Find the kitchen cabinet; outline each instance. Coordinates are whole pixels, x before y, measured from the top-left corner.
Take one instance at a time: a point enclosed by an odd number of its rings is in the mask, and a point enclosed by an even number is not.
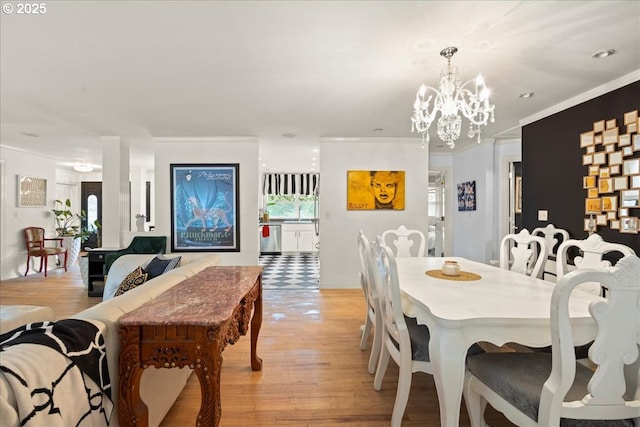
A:
[[[313,223],[296,224],[282,223],[281,246],[282,252],[317,252],[316,244],[317,240]]]

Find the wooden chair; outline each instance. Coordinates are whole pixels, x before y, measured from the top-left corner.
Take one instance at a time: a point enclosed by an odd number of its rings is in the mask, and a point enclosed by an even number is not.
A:
[[[394,256],[399,257],[420,257],[425,256],[425,252],[426,240],[424,234],[419,230],[411,230],[402,225],[398,229],[392,230],[386,230],[382,235],[382,241],[387,247],[394,248]]]
[[[539,278],[541,277],[546,260],[547,246],[544,238],[537,236],[532,236],[525,228],[517,234],[508,234],[503,237],[500,247],[500,268],[509,270]]]
[[[599,234],[595,233],[584,240],[579,240],[571,239],[564,242],[559,246],[557,256],[557,279],[560,280],[571,269],[581,269],[594,268],[598,269],[611,266],[611,262],[607,260],[603,260],[603,256],[613,252],[617,252],[624,256],[631,255],[635,255],[635,251],[631,248],[622,244],[605,242]],[[582,290],[599,294],[603,292],[600,284],[596,283],[582,283],[578,288]],[[569,265],[568,251],[574,248],[580,250],[580,255],[575,256],[573,260],[573,266]]]
[[[28,273],[32,256],[33,257],[40,257],[40,265],[39,272],[42,272],[43,264],[44,262],[44,275],[47,276],[48,272],[48,256],[64,254],[64,268],[67,272],[67,258],[68,254],[66,248],[62,247],[62,238],[58,237],[54,238],[45,238],[45,232],[44,228],[38,227],[26,227],[24,231],[25,242],[27,251],[27,264],[25,274],[25,277]],[[58,242],[59,246],[53,247],[46,247],[45,244],[49,241],[53,241]]]
[[[374,380],[374,390],[380,390],[390,357],[399,365],[399,375],[396,395],[391,422],[391,427],[400,427],[411,387],[412,373],[417,372],[433,373],[429,356],[429,329],[424,325],[418,325],[415,319],[403,315],[395,258],[390,249],[384,245],[380,236],[377,241],[371,244],[372,259],[375,264],[373,270],[374,280],[379,292],[383,328],[382,345],[379,361]]]
[[[366,309],[365,322],[363,327],[360,346],[361,350],[365,350],[370,333],[373,327],[374,335],[368,366],[368,373],[375,374],[381,347],[383,326],[377,290],[373,281],[371,269],[372,268],[370,243],[361,229],[358,236],[358,244],[361,268],[360,279],[366,302]]]
[[[464,392],[472,427],[483,426],[483,411],[487,402],[518,426],[566,427],[573,426],[638,426],[640,421],[640,392],[638,385],[640,374],[639,346],[640,342],[640,258],[632,255],[624,257],[616,265],[605,270],[579,270],[563,276],[554,288],[550,304],[551,321],[552,354],[511,352],[489,353],[469,357]],[[596,370],[591,369],[576,361],[569,311],[570,295],[578,285],[587,282],[605,283],[609,290],[609,299],[592,302],[589,312],[597,324],[597,336],[589,352],[589,358]],[[584,420],[608,420],[601,424],[589,423]]]
[[[549,224],[545,227],[534,228],[531,234],[534,236],[539,236],[544,238],[547,246],[546,260],[542,278],[548,280],[557,280],[556,275],[557,271],[556,266],[556,257],[557,249],[560,244],[570,239],[568,231],[556,227],[552,224]]]

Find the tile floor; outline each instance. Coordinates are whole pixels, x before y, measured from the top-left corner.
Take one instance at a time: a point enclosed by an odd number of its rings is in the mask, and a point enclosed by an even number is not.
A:
[[[319,282],[319,256],[316,254],[293,254],[291,255],[260,255],[259,260],[259,264],[264,267],[263,278],[263,290],[276,289],[317,289]]]

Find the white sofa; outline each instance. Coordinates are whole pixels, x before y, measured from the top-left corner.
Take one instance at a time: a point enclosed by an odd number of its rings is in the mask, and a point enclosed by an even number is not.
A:
[[[144,265],[156,255],[128,254],[117,259],[111,267],[105,285],[105,290],[102,302],[73,316],[73,318],[97,321],[105,325],[104,336],[106,346],[109,375],[112,386],[112,396],[114,407],[109,426],[118,426],[118,373],[120,344],[118,319],[124,314],[155,298],[166,290],[210,266],[219,265],[219,254],[184,253],[164,254],[166,258],[181,256],[181,261],[177,268],[154,278],[118,297],[113,296],[122,280],[139,265]],[[140,386],[140,393],[149,410],[149,426],[158,426],[183,389],[192,370],[187,368],[177,369],[162,369],[148,368],[143,373]],[[3,411],[11,411],[15,409],[15,399],[4,394],[1,398]],[[0,416],[0,425],[9,419],[15,419],[7,414]],[[10,390],[6,387],[0,387],[6,393]]]

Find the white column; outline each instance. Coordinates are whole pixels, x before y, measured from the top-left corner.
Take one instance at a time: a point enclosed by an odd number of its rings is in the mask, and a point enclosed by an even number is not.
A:
[[[129,157],[130,141],[120,136],[106,136],[101,138],[103,154],[102,193],[102,246],[106,248],[122,248],[129,242],[123,242],[121,237],[123,233],[129,230],[130,216],[129,173]]]

